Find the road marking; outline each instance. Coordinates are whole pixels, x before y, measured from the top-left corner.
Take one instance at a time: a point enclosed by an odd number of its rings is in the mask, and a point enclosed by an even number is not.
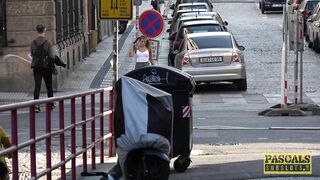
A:
[[[300,139],[305,140],[312,140],[314,138],[310,137],[303,137]]]

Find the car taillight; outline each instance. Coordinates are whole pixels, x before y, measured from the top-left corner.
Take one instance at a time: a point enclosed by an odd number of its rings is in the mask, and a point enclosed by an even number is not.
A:
[[[241,63],[241,57],[239,53],[235,52],[233,52],[232,56],[231,63]]]
[[[184,57],[183,56],[182,65],[186,65],[190,63],[190,59],[188,55],[186,55]]]
[[[301,12],[304,17],[308,17],[308,14],[306,10],[305,10]]]
[[[181,42],[180,40],[176,40],[174,43],[174,47],[175,49],[179,49]]]

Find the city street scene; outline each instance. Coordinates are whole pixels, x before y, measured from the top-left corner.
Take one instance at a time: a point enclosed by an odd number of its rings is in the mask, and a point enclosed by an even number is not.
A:
[[[179,180],[270,179],[320,179],[320,0],[40,0],[36,1],[0,0],[0,179],[61,179],[84,180],[88,179]]]

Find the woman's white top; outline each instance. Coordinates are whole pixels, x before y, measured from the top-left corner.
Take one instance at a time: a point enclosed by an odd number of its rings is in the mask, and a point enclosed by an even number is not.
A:
[[[146,50],[143,52],[142,52],[137,49],[136,52],[136,62],[149,62],[149,52],[150,51]]]

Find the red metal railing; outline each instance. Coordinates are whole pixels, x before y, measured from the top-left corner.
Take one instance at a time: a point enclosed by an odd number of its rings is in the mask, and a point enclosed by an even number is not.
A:
[[[71,95],[24,102],[17,104],[13,104],[0,106],[0,112],[11,112],[11,129],[12,147],[4,150],[0,151],[0,155],[12,154],[12,180],[19,180],[19,160],[18,153],[23,149],[30,148],[30,179],[37,179],[46,175],[46,179],[51,180],[52,178],[52,171],[60,168],[61,179],[66,179],[66,164],[71,161],[71,178],[75,180],[77,175],[76,168],[76,157],[82,155],[82,160],[83,172],[88,172],[88,151],[91,150],[91,165],[92,169],[96,169],[96,146],[99,145],[100,151],[100,163],[104,163],[104,152],[105,140],[109,138],[109,157],[113,156],[112,120],[113,106],[113,93],[112,88],[103,88],[99,89]],[[18,143],[18,133],[18,111],[24,108],[29,108],[29,140]],[[45,104],[45,134],[36,137],[36,133],[39,129],[36,128],[36,122],[35,105]],[[37,150],[36,146],[42,143],[45,143],[46,161],[46,168],[39,172],[37,168]],[[52,137],[59,137],[59,142],[60,160],[57,164],[52,164]],[[52,130],[52,111],[49,104],[53,102],[58,102],[58,130]],[[68,131],[71,135],[71,154],[66,157],[66,151],[65,136]],[[90,144],[87,144],[87,132],[88,124],[91,124],[91,139]],[[109,92],[109,110],[104,109],[106,91]],[[106,116],[109,116],[109,129],[108,134],[104,132],[105,125],[104,121]],[[70,118],[67,118],[65,102],[70,99]],[[81,115],[81,120],[77,120],[77,100],[80,101]],[[87,107],[86,98],[90,96],[90,117],[87,118]],[[96,102],[95,95],[99,93],[99,113],[96,115]],[[96,119],[99,120],[99,136],[96,140]],[[78,144],[76,140],[77,135],[82,137],[81,140],[81,144]],[[81,127],[81,134],[76,134],[76,127]],[[70,120],[70,125],[66,126],[67,120]],[[80,150],[77,151],[77,147],[81,147]]]

